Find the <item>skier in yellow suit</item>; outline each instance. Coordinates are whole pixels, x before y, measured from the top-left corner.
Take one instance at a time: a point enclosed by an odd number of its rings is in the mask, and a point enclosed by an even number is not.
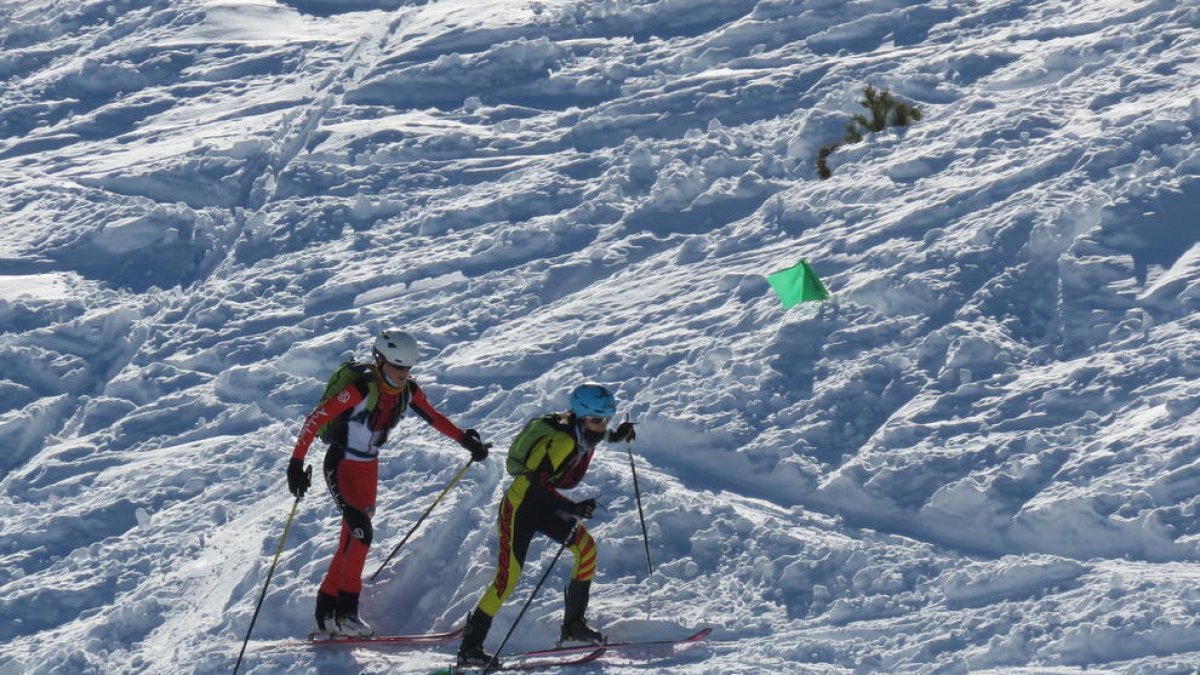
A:
[[[469,618],[457,658],[460,667],[487,667],[494,658],[482,646],[494,617],[517,584],[533,535],[538,531],[561,544],[574,532],[568,547],[574,556],[572,575],[565,594],[565,611],[559,642],[602,643],[603,635],[589,626],[584,616],[589,600],[591,583],[596,571],[596,543],[581,520],[591,518],[597,505],[595,499],[573,502],[558,491],[576,487],[586,473],[599,441],[620,442],[636,438],[633,424],[626,421],[610,432],[607,427],[617,407],[614,395],[603,385],[587,383],[572,390],[570,412],[546,414],[530,421],[510,447],[508,472],[516,476],[501,501],[498,516],[498,559],[494,578]]]

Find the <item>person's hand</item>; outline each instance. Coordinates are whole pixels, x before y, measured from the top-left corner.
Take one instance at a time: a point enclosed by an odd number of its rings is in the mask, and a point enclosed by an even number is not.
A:
[[[488,455],[488,451],[492,444],[483,442],[478,431],[474,429],[465,430],[461,445],[471,453],[472,461],[479,462],[483,461]]]
[[[619,442],[624,441],[629,442],[636,439],[636,433],[633,422],[626,421],[619,424],[614,430],[610,432],[609,440],[612,442]]]
[[[307,490],[311,485],[311,467],[305,468],[302,460],[291,458],[288,463],[287,474],[288,488],[290,493],[297,498],[302,498]]]
[[[574,515],[581,518],[588,519],[593,517],[597,504],[596,500],[593,497],[576,503],[573,506]]]

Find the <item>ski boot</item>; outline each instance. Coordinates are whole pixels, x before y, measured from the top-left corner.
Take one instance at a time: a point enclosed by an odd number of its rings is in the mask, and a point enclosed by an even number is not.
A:
[[[315,628],[313,635],[323,634],[328,635],[333,635],[336,631],[335,618],[337,601],[336,597],[319,591],[314,614],[315,620]]]
[[[578,643],[596,645],[602,644],[607,641],[600,632],[590,627],[584,617],[589,600],[591,581],[572,580],[567,587],[565,594],[565,606],[564,619],[560,633],[559,646],[569,643]]]
[[[560,632],[559,645],[564,647],[569,643],[580,644],[601,645],[606,642],[605,637],[598,631],[590,627],[585,618],[578,618],[563,624]]]
[[[335,620],[337,634],[342,636],[353,637],[369,637],[374,635],[374,629],[368,624],[355,614],[351,615],[338,615]]]
[[[490,628],[493,618],[480,609],[476,608],[469,617],[464,632],[464,636],[457,655],[457,667],[464,668],[499,669],[501,665],[500,661],[492,654],[484,651],[482,645]]]
[[[337,635],[352,637],[368,637],[374,635],[374,629],[358,616],[358,594],[340,591],[337,598],[337,606],[334,619],[335,631]]]

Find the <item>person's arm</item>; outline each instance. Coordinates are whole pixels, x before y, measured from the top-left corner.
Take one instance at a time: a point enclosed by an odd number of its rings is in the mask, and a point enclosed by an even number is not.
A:
[[[410,380],[406,386],[411,387],[412,393],[409,405],[425,421],[443,434],[459,443],[462,447],[470,452],[473,461],[484,461],[492,444],[483,442],[479,432],[474,429],[462,430],[444,415],[434,408],[416,382]]]
[[[458,427],[448,418],[435,408],[429,401],[420,386],[414,381],[410,380],[408,385],[412,391],[409,407],[415,412],[427,423],[449,438],[461,444],[464,438],[464,431]]]
[[[303,461],[321,426],[337,417],[346,411],[351,409],[363,400],[365,396],[356,383],[351,382],[346,388],[317,407],[305,419],[290,458],[295,460]]]

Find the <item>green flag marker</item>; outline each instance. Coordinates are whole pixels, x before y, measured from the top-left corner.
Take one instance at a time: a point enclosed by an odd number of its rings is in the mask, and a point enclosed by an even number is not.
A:
[[[829,294],[821,281],[808,265],[807,261],[802,260],[792,267],[766,276],[767,281],[779,296],[785,309],[806,301],[820,301],[828,298]]]

